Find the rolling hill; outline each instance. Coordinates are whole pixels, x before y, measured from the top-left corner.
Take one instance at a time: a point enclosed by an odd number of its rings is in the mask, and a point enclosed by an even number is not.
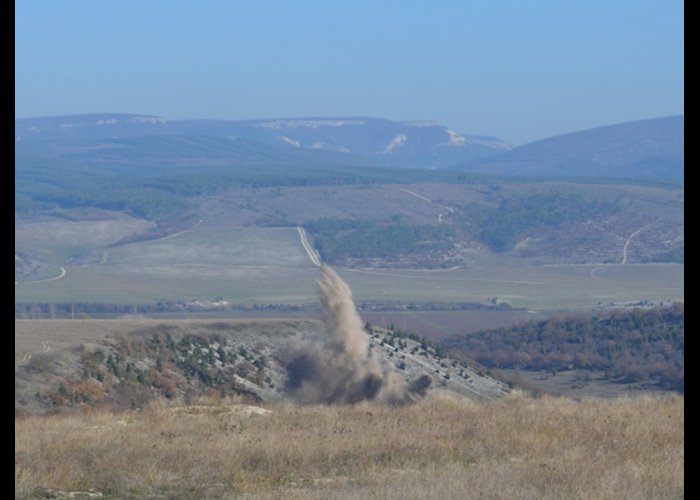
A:
[[[252,142],[273,155],[283,154],[284,161],[295,163],[300,161],[311,162],[366,164],[409,167],[441,167],[499,153],[510,148],[508,144],[495,137],[464,135],[433,122],[395,122],[389,120],[363,117],[343,118],[295,118],[237,121],[211,120],[182,120],[168,121],[161,117],[112,113],[40,118],[20,119],[15,121],[15,143],[24,145],[44,142],[56,145],[69,143],[68,152],[75,152],[77,147],[82,153],[93,155],[104,153],[110,155],[129,138],[175,136],[201,142],[205,136],[210,143],[209,147],[198,145],[200,156],[210,154],[217,158],[231,162],[250,164],[258,164],[271,160],[257,151],[241,151],[240,145]],[[66,153],[66,147],[53,147],[55,153]],[[139,146],[127,140],[127,146]],[[250,154],[241,158],[240,152]]]
[[[595,284],[594,303],[629,299],[618,294],[600,296],[601,276],[619,267],[649,263],[674,274],[684,261],[683,181],[672,177],[682,171],[682,116],[618,125],[552,138],[504,152],[507,146],[496,139],[465,136],[431,123],[400,123],[368,118],[305,118],[238,122],[207,120],[168,121],[152,116],[103,114],[15,120],[15,280],[26,293],[17,302],[37,302],[78,279],[69,299],[77,297],[82,275],[91,285],[113,271],[121,247],[169,237],[167,245],[185,242],[173,236],[197,229],[188,237],[227,238],[226,246],[239,244],[235,231],[284,227],[298,246],[297,227],[303,227],[324,262],[345,268],[420,269],[500,269],[509,258],[523,266],[604,266],[583,272],[588,285]],[[187,274],[187,288],[172,287],[170,272],[182,267],[168,267],[157,287],[143,281],[137,291],[129,274],[112,273],[111,284],[118,277],[139,301],[190,300],[204,291],[208,301],[220,296],[236,301],[271,302],[270,294],[262,290],[242,298],[229,284],[213,293],[211,283]],[[633,298],[675,301],[681,283],[650,295],[645,287],[636,286]],[[489,172],[494,175],[450,168],[395,168],[427,165],[428,156]],[[511,287],[479,292],[476,300],[497,296],[516,303],[524,295]],[[465,160],[478,148],[489,148],[490,160]],[[495,158],[527,158],[507,168],[495,164]],[[408,296],[399,289],[402,300],[435,300],[431,296]],[[452,300],[452,285],[442,289],[440,299]],[[202,283],[196,294],[181,295],[195,283]],[[389,291],[372,285],[369,297]],[[81,297],[98,297],[93,287]],[[66,302],[64,292],[50,300]],[[259,273],[249,283],[265,282]],[[67,269],[66,281],[55,281]],[[646,174],[661,177],[641,179]]]
[[[684,115],[667,117],[631,122],[591,129],[549,138],[524,145],[498,155],[482,158],[461,166],[465,171],[504,175],[531,176],[592,176],[637,178],[682,179],[684,171]]]

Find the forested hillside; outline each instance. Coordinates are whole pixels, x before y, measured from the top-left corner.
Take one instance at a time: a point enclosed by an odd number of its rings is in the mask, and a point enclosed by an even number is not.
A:
[[[542,370],[554,372],[568,369],[603,370],[607,379],[628,382],[644,380],[655,381],[663,387],[684,392],[684,304],[677,303],[672,307],[613,311],[609,315],[588,317],[570,315],[472,334],[442,341],[445,348],[459,351],[490,368],[516,368],[528,370]]]

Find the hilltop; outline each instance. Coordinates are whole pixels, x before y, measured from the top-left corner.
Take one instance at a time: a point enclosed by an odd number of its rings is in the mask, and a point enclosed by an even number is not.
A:
[[[20,119],[15,121],[15,143],[22,148],[37,147],[39,142],[54,144],[69,144],[72,148],[61,148],[60,156],[77,152],[91,156],[103,154],[105,149],[111,154],[124,155],[143,150],[150,157],[158,152],[169,153],[153,137],[167,138],[168,144],[179,144],[180,153],[196,151],[205,156],[217,156],[223,161],[257,164],[268,161],[309,162],[407,167],[440,167],[502,152],[512,147],[499,138],[462,134],[434,122],[425,121],[397,122],[385,119],[362,117],[317,117],[235,121],[217,120],[168,120],[158,116],[107,113],[99,114]],[[278,156],[265,158],[265,150]]]
[[[672,116],[605,126],[548,138],[520,146],[503,153],[464,164],[462,170],[500,175],[542,176],[564,176],[636,178],[683,179],[684,173],[684,115]]]
[[[296,165],[354,166],[432,168],[453,168],[464,171],[494,175],[641,178],[682,180],[684,168],[684,116],[680,115],[609,125],[547,138],[515,147],[496,137],[465,134],[431,121],[395,122],[387,119],[363,117],[315,117],[256,120],[167,120],[163,117],[131,114],[104,113],[98,114],[19,119],[15,121],[15,148],[20,156],[75,160],[96,165],[127,165],[141,162],[151,166],[259,166],[279,164]]]
[[[238,396],[251,403],[288,401],[292,398],[288,388],[293,347],[304,340],[308,341],[322,337],[323,327],[319,321],[279,320],[205,320],[191,321],[127,320],[118,320],[120,333],[108,335],[101,333],[115,321],[103,320],[17,321],[16,332],[28,355],[21,356],[16,368],[16,410],[21,413],[40,413],[84,407],[124,409],[143,405],[160,397],[191,402],[204,395],[223,397]],[[384,369],[390,368],[412,382],[427,374],[434,387],[454,392],[476,400],[487,400],[499,397],[509,391],[506,386],[464,362],[447,356],[446,352],[424,338],[374,327],[366,335],[372,352]],[[33,348],[29,345],[50,345],[50,350]],[[43,335],[49,327],[57,335]]]

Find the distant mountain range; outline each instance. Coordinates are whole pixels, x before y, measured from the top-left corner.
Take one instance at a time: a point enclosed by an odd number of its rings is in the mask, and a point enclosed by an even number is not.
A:
[[[15,120],[15,136],[17,161],[27,158],[61,158],[93,165],[145,167],[193,166],[342,165],[453,169],[477,173],[523,176],[609,177],[682,179],[684,168],[684,119],[682,115],[612,125],[553,137],[514,148],[497,137],[466,135],[432,122],[396,122],[384,119],[362,117],[340,118],[295,118],[237,121],[209,120],[181,120],[169,121],[157,116],[105,113],[97,114],[21,119]]]
[[[684,170],[684,115],[677,115],[595,128],[553,137],[523,145],[506,152],[462,164],[459,168],[467,171],[503,175],[534,176],[601,176],[610,177],[682,179]]]
[[[111,155],[111,146],[124,147],[118,140],[139,137],[177,136],[201,142],[203,137],[222,138],[227,141],[216,141],[215,156],[220,157],[223,150],[238,150],[236,141],[242,141],[259,149],[268,149],[273,156],[282,155],[293,164],[298,157],[301,161],[318,160],[350,164],[434,168],[462,163],[506,151],[512,147],[499,138],[464,135],[432,122],[394,122],[389,120],[363,117],[347,118],[298,118],[238,121],[204,120],[184,120],[168,121],[161,117],[124,114],[92,114],[42,118],[20,119],[15,121],[15,142],[20,143],[42,141],[79,144],[96,152],[97,143],[90,147],[88,142],[100,141],[100,149]],[[232,159],[236,161],[246,160],[236,153]]]

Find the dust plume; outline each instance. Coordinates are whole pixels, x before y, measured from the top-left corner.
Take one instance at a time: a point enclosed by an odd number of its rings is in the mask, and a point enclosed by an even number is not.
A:
[[[353,302],[350,287],[329,267],[323,264],[318,284],[320,301],[322,306],[326,337],[315,342],[307,342],[296,349],[294,360],[288,365],[289,379],[288,387],[297,400],[305,403],[350,404],[366,400],[374,400],[394,404],[402,404],[414,401],[425,395],[431,383],[431,378],[425,375],[409,385],[404,378],[392,370],[382,371],[380,364],[369,349],[369,338]]]

